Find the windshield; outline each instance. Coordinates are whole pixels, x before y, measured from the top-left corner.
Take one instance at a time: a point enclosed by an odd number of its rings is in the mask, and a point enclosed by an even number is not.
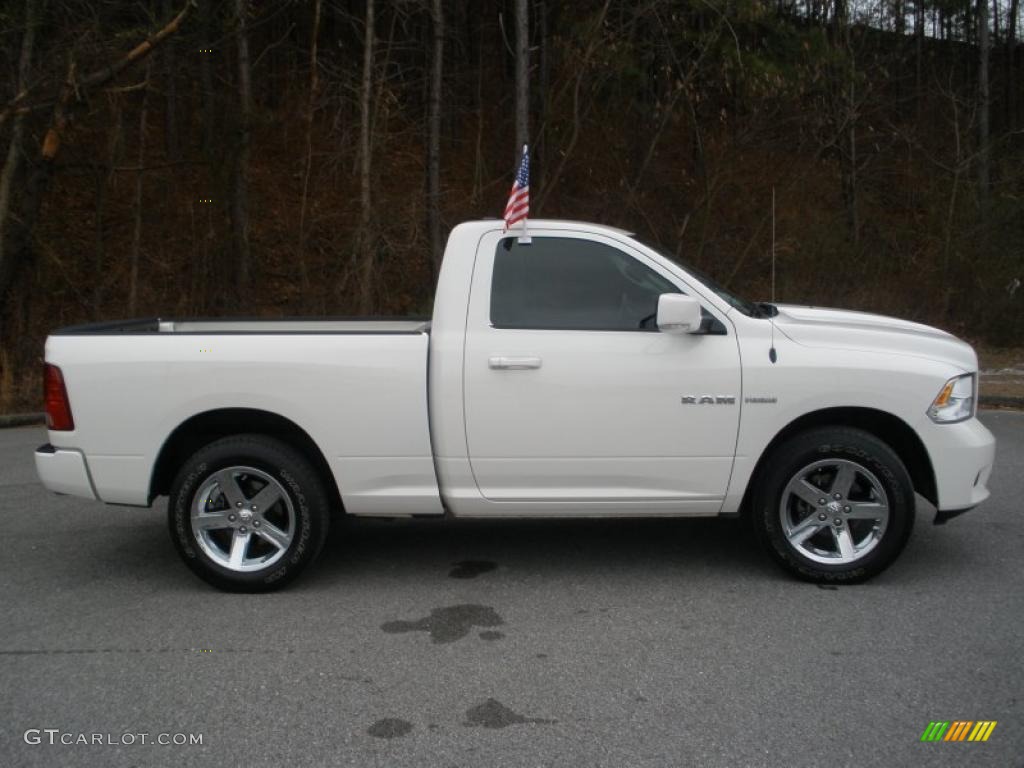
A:
[[[712,278],[700,270],[660,248],[646,241],[635,237],[638,242],[679,266],[699,280],[730,305],[748,316],[758,317],[766,315],[757,304],[737,296],[729,291]]]

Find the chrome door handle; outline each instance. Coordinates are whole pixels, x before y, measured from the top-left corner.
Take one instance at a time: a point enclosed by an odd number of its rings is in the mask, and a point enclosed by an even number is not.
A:
[[[489,368],[497,370],[516,370],[539,369],[542,363],[541,358],[532,356],[520,357],[492,356],[488,360]]]

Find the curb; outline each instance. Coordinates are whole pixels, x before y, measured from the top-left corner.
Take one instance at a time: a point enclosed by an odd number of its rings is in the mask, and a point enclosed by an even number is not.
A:
[[[12,427],[41,424],[45,423],[45,413],[24,413],[22,414],[10,414],[6,415],[0,414],[0,428]]]

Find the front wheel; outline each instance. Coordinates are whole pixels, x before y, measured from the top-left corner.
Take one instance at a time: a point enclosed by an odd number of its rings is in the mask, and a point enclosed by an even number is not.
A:
[[[751,515],[756,534],[774,559],[798,577],[815,582],[854,583],[875,576],[891,564],[906,545],[914,522],[914,493],[909,474],[900,459],[888,445],[867,432],[851,428],[819,428],[795,436],[777,449],[755,487]]]
[[[329,517],[329,502],[320,477],[303,455],[279,440],[259,435],[238,435],[217,440],[196,452],[182,467],[172,485],[168,509],[171,536],[177,550],[192,571],[212,585],[229,591],[258,592],[280,588],[297,576],[317,556],[326,537]]]

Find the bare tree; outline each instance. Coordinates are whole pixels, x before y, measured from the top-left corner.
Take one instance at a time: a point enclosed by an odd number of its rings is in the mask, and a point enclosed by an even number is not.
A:
[[[138,284],[140,255],[142,235],[143,205],[143,183],[147,141],[147,126],[149,93],[152,74],[152,59],[147,63],[142,102],[140,110],[137,161],[134,196],[134,218],[130,259],[129,291],[128,296],[128,314],[134,316],[138,302]]]
[[[7,155],[0,177],[0,286],[2,286],[2,275],[5,270],[6,257],[5,248],[7,241],[4,236],[11,205],[11,191],[15,178],[19,175],[24,149],[24,115],[17,115],[13,125]],[[37,12],[39,4],[36,0],[25,0],[25,27],[19,59],[17,89],[19,93],[25,91],[28,86],[35,36],[38,19]],[[0,292],[0,301],[4,298]]]
[[[188,1],[181,11],[162,28],[119,58],[84,77],[78,77],[74,57],[70,59],[65,77],[53,101],[51,120],[43,138],[37,161],[29,177],[16,227],[0,250],[4,257],[0,267],[0,302],[6,296],[14,279],[16,268],[27,266],[31,259],[32,234],[40,216],[43,200],[52,180],[55,161],[68,130],[71,115],[80,105],[85,104],[93,91],[111,81],[129,67],[145,58],[168,37],[177,32],[192,6]],[[40,85],[24,87],[0,112],[0,126],[12,115],[17,116],[33,109],[26,104]]]
[[[978,68],[978,161],[977,169],[979,194],[984,206],[988,197],[990,182],[990,152],[989,143],[990,139],[989,62],[991,50],[991,41],[989,32],[988,5],[987,0],[977,0],[977,21],[979,57]]]
[[[360,96],[360,156],[359,165],[361,214],[358,241],[361,271],[359,290],[359,311],[367,315],[373,309],[375,289],[375,239],[372,234],[371,185],[371,96],[373,84],[375,21],[375,0],[367,0],[364,36],[364,49]]]
[[[920,115],[923,99],[922,88],[923,82],[922,78],[923,60],[923,50],[925,34],[925,0],[914,0],[914,13],[915,67],[915,88],[914,97],[918,116]]]
[[[529,142],[529,0],[516,0],[516,75],[515,90],[516,98],[515,102],[516,118],[516,143],[515,154],[517,161],[521,152],[523,145]]]
[[[1017,19],[1019,11],[1019,0],[1011,0],[1007,22],[1005,64],[1005,94],[1007,122],[1012,124],[1016,114],[1015,106],[1019,98],[1017,86],[1015,82],[1017,71],[1015,65],[1018,47],[1016,38],[1017,32]]]
[[[841,141],[838,146],[840,164],[842,193],[845,204],[849,229],[852,241],[856,246],[860,237],[860,223],[857,142],[857,129],[858,107],[856,88],[857,76],[855,51],[852,44],[850,8],[848,0],[835,0],[833,22],[834,46],[842,51],[838,58],[835,80],[840,93],[836,110],[836,120],[841,127]]]
[[[176,58],[172,43],[163,47],[162,54],[164,69],[164,85],[165,91],[164,126],[165,150],[167,158],[171,161],[176,161],[180,159],[180,147],[178,125],[178,106]],[[171,12],[172,0],[161,0],[162,12],[165,16]]]
[[[247,0],[235,0],[235,16],[238,78],[239,122],[236,155],[233,173],[231,217],[237,272],[237,285],[240,292],[248,288],[250,281],[250,262],[248,181],[252,112],[251,72],[247,24]]]
[[[303,191],[300,209],[299,236],[299,262],[300,278],[303,289],[307,289],[309,284],[306,260],[306,215],[308,204],[310,175],[312,170],[312,155],[313,151],[312,134],[314,116],[319,85],[318,66],[318,42],[322,5],[321,0],[314,0],[314,16],[310,42],[310,72],[309,95],[305,121],[305,134],[306,154],[303,181]]]
[[[440,207],[440,138],[441,128],[444,43],[445,26],[442,0],[433,0],[432,7],[433,48],[429,103],[428,191],[428,213],[431,245],[431,274],[436,275],[440,267],[443,246]]]
[[[215,130],[215,97],[211,59],[213,55],[212,48],[215,36],[214,25],[214,10],[212,2],[205,2],[202,6],[202,12],[200,21],[202,46],[200,60],[202,147],[203,153],[208,157],[213,153]]]

